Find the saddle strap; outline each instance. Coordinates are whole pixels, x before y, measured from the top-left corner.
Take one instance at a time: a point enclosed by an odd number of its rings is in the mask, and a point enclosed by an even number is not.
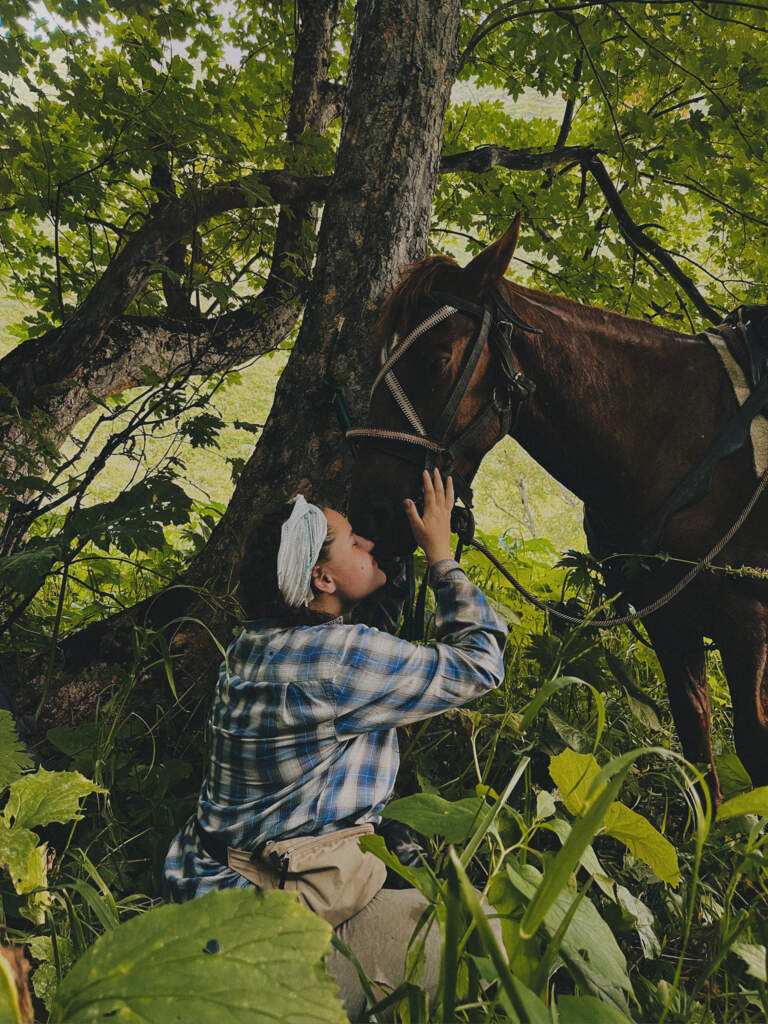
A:
[[[717,436],[707,452],[673,489],[632,545],[633,550],[640,554],[654,553],[658,550],[667,521],[672,515],[702,499],[708,491],[715,468],[723,459],[740,449],[749,439],[752,420],[768,406],[768,377],[765,377]]]

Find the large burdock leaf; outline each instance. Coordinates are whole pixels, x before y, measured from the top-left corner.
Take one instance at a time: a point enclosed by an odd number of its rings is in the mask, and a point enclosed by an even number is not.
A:
[[[185,904],[160,906],[101,936],[76,963],[59,987],[50,1019],[58,1024],[86,1024],[107,1019],[118,1024],[252,1024],[256,1021],[286,1024],[339,1024],[346,1021],[342,1004],[335,996],[336,986],[320,960],[327,951],[332,930],[326,922],[299,904],[291,893],[276,891],[262,895],[250,888],[213,892]]]
[[[80,801],[91,792],[104,792],[103,788],[77,772],[50,772],[40,767],[37,772],[25,775],[11,784],[9,796],[3,815],[13,828],[42,826],[54,822],[63,823],[80,818]]]

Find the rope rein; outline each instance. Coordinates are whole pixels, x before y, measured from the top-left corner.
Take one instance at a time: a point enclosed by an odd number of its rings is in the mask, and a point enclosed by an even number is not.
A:
[[[768,469],[762,476],[755,491],[749,501],[728,531],[707,554],[673,587],[665,594],[644,608],[636,612],[622,617],[607,619],[593,619],[577,617],[566,614],[540,600],[513,577],[484,545],[472,538],[461,541],[466,546],[472,546],[482,553],[521,595],[538,608],[570,624],[580,626],[587,625],[601,629],[614,628],[632,623],[656,612],[672,600],[705,568],[711,563],[733,538],[744,523],[768,485]]]

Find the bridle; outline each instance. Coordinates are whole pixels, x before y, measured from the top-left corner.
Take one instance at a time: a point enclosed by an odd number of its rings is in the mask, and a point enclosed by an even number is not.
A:
[[[440,468],[453,476],[456,494],[464,504],[466,513],[458,530],[452,518],[452,531],[459,534],[458,559],[463,543],[470,544],[483,553],[518,592],[537,607],[573,625],[586,625],[601,629],[630,624],[659,610],[681,592],[704,569],[712,563],[739,530],[768,486],[768,469],[763,473],[752,496],[728,531],[708,553],[670,590],[648,606],[627,615],[615,618],[599,619],[571,616],[540,600],[516,580],[484,545],[474,538],[472,477],[465,481],[453,468],[457,454],[484,431],[493,418],[499,418],[501,437],[514,432],[523,402],[535,392],[536,385],[520,371],[512,346],[516,331],[542,335],[542,330],[531,327],[514,312],[497,289],[493,288],[487,293],[481,306],[443,292],[434,292],[429,296],[440,308],[422,321],[399,344],[396,334],[390,347],[384,346],[381,353],[381,366],[371,389],[371,398],[383,379],[415,433],[370,427],[345,430],[347,439],[364,438],[381,446],[403,446],[424,451],[424,468],[431,468],[440,462]],[[395,375],[394,366],[411,345],[428,331],[460,311],[480,322],[463,367],[435,427],[435,437],[430,437]],[[498,367],[499,375],[490,400],[465,429],[449,442],[448,435],[484,348],[490,342]],[[758,382],[753,380],[754,390],[723,430],[723,435],[750,422],[752,417],[768,406],[768,374]],[[423,632],[426,573],[419,599],[421,622],[410,638],[420,637]],[[739,328],[744,335],[748,324],[742,322],[741,309],[726,318],[726,324]],[[408,461],[416,461],[406,456],[397,454]]]
[[[422,460],[409,454],[414,449],[423,453],[423,467],[430,470],[437,466],[443,474],[452,474],[456,495],[468,510],[473,507],[472,474],[467,479],[455,471],[457,456],[471,449],[472,443],[485,432],[492,421],[498,418],[501,438],[515,429],[522,403],[535,392],[535,384],[521,373],[512,346],[515,331],[539,334],[543,332],[530,326],[515,313],[495,287],[485,295],[482,306],[439,290],[428,296],[439,308],[424,319],[400,342],[396,333],[391,344],[382,346],[380,368],[371,388],[370,399],[383,380],[413,431],[401,431],[372,427],[347,430],[346,437],[351,440],[361,438],[387,449],[390,455],[421,465]],[[464,313],[477,321],[478,327],[468,347],[463,366],[430,437],[396,375],[395,366],[412,344],[430,330],[459,312]],[[461,432],[448,440],[460,406],[486,345],[490,346],[497,365],[498,377],[489,401]]]

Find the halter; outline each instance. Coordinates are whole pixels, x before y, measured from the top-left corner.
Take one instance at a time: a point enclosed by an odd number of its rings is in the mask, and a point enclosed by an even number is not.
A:
[[[514,430],[522,403],[535,391],[535,384],[519,370],[511,345],[515,329],[536,334],[543,333],[524,322],[508,305],[496,288],[487,294],[482,306],[443,292],[434,292],[430,297],[440,308],[422,321],[399,344],[396,333],[391,346],[382,346],[381,367],[371,387],[371,400],[380,382],[385,382],[413,432],[370,427],[347,430],[346,438],[366,438],[387,447],[391,445],[420,449],[424,454],[424,468],[430,470],[437,466],[444,474],[451,473],[457,495],[468,510],[473,506],[472,477],[465,479],[453,470],[457,455],[486,430],[492,419],[499,419],[501,437]],[[395,365],[416,340],[434,327],[459,312],[465,313],[479,323],[461,371],[434,428],[434,436],[430,437],[395,374]],[[489,342],[498,365],[499,377],[489,402],[449,444],[448,436],[482,353]],[[420,465],[421,461],[396,451],[389,454]]]

